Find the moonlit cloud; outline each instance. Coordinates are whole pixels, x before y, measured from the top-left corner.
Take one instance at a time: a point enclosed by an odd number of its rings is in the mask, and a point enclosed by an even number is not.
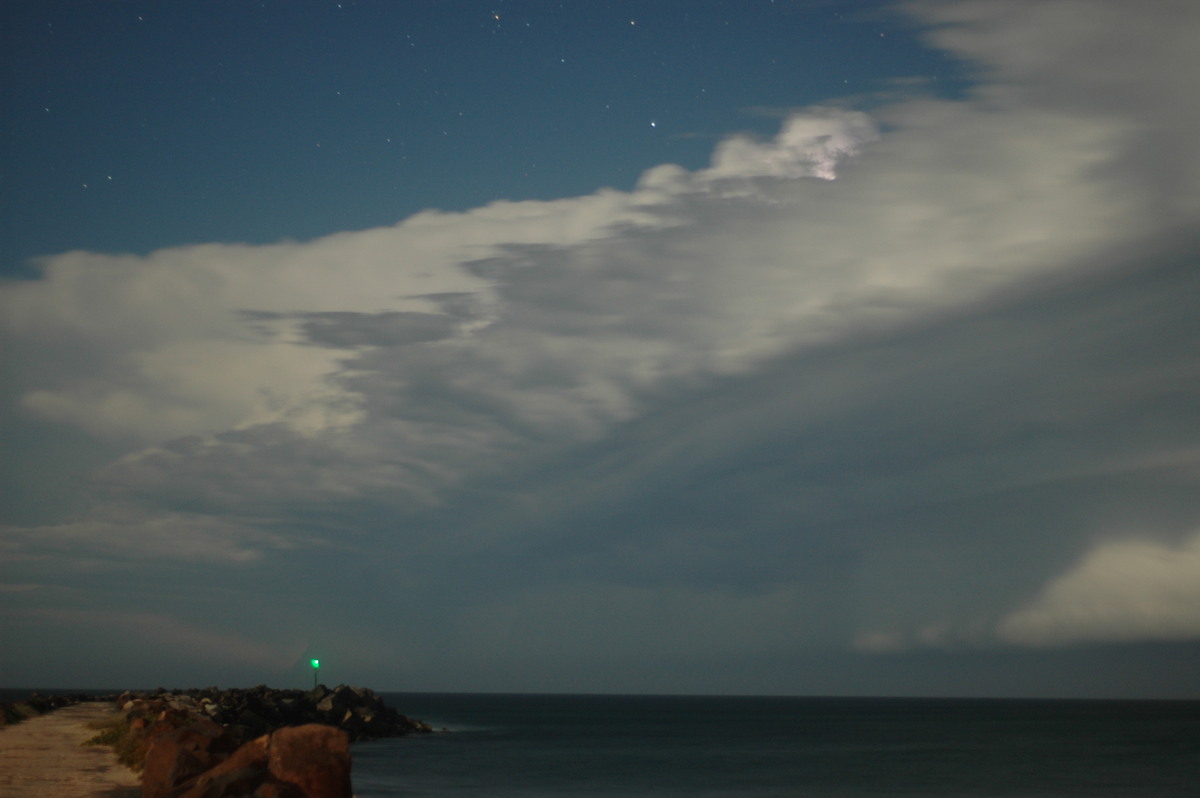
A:
[[[554,200],[493,203],[461,213],[427,211],[382,228],[262,246],[218,243],[162,249],[144,256],[72,252],[43,257],[38,279],[0,284],[0,323],[14,418],[81,431],[120,451],[89,471],[87,507],[42,525],[3,528],[6,559],[23,569],[4,579],[29,614],[72,573],[134,573],[163,562],[169,570],[146,577],[163,609],[142,617],[135,598],[91,582],[86,590],[158,630],[183,623],[180,644],[226,651],[237,664],[285,664],[296,642],[247,647],[248,631],[210,638],[195,606],[171,592],[180,583],[200,592],[214,573],[237,574],[225,610],[251,600],[292,642],[314,617],[343,630],[346,647],[375,631],[401,642],[363,644],[363,661],[400,663],[442,688],[425,659],[460,662],[475,650],[499,680],[535,666],[571,690],[566,669],[645,662],[667,679],[680,660],[730,663],[741,654],[773,673],[801,650],[872,654],[1199,638],[1200,402],[1194,224],[1200,206],[1200,115],[1187,77],[1200,72],[1195,5],[995,1],[907,3],[934,43],[976,66],[982,84],[960,100],[913,94],[864,110],[795,108],[772,140],[733,135],[719,143],[706,170],[663,164],[644,173],[635,188]]]
[[[1004,618],[998,629],[1001,639],[1028,645],[1064,645],[1082,642],[1100,642],[1185,639],[1200,637],[1200,535],[1179,546],[1163,545],[1152,541],[1126,540],[1103,544],[1090,551],[1078,565],[1050,583],[1031,604]]]
[[[836,178],[836,166],[847,157],[857,154],[862,146],[879,138],[875,125],[866,114],[828,110],[811,112],[802,117],[793,117],[773,142],[758,142],[743,136],[732,137],[721,143],[714,154],[712,167],[701,174],[706,178],[795,177],[813,176],[828,180]]]
[[[745,358],[777,351],[787,337],[771,332],[796,312],[777,301],[761,308],[757,274],[769,269],[780,280],[786,253],[772,252],[772,263],[753,264],[728,287],[718,273],[724,262],[691,262],[698,240],[736,233],[730,230],[696,231],[696,215],[717,214],[731,201],[710,191],[731,178],[779,180],[804,175],[831,176],[832,165],[873,132],[862,114],[825,114],[792,120],[774,144],[729,143],[740,154],[718,153],[714,169],[696,174],[659,170],[630,195],[606,190],[589,197],[549,202],[499,203],[466,214],[422,214],[393,228],[338,236],[304,245],[188,247],[139,258],[72,253],[46,261],[43,280],[14,285],[5,297],[9,329],[22,339],[51,339],[48,347],[90,351],[93,365],[45,376],[19,399],[26,409],[47,420],[75,424],[93,433],[152,441],[279,423],[307,436],[372,420],[392,427],[409,443],[477,457],[511,434],[484,417],[452,424],[420,416],[428,409],[415,402],[363,414],[379,395],[394,403],[409,390],[410,374],[421,374],[421,386],[460,406],[479,401],[507,414],[524,437],[545,428],[588,436],[635,413],[632,394],[669,376],[749,366]],[[719,314],[708,330],[693,323],[696,312]],[[732,202],[748,211],[762,200],[742,197]],[[736,292],[727,298],[714,292],[730,287]],[[338,349],[364,350],[352,357]]]

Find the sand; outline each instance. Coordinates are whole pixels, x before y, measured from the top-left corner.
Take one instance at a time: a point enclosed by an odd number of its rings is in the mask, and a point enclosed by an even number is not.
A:
[[[134,798],[141,795],[138,776],[119,763],[109,747],[82,745],[97,733],[87,726],[88,722],[112,713],[111,703],[80,703],[0,729],[0,798]]]

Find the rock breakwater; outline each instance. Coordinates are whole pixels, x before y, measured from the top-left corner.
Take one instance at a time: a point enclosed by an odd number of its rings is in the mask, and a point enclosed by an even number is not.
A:
[[[114,704],[132,722],[142,719],[146,723],[165,713],[166,717],[207,719],[224,728],[234,740],[240,744],[280,728],[315,723],[335,727],[344,731],[352,742],[433,731],[428,724],[406,717],[390,707],[370,688],[341,685],[331,689],[321,684],[312,690],[278,689],[261,685],[250,688],[219,689],[215,687],[179,691],[127,692],[115,697]]]
[[[44,696],[35,693],[25,700],[0,705],[0,725],[31,718],[60,708],[86,702],[111,706],[117,711],[91,724],[99,732],[89,743],[112,747],[121,763],[141,774],[142,798],[351,798],[349,742],[432,732],[431,726],[398,713],[368,688],[340,685],[331,689],[323,685],[310,690],[276,689],[261,685],[253,688],[136,691],[104,695],[77,694]]]

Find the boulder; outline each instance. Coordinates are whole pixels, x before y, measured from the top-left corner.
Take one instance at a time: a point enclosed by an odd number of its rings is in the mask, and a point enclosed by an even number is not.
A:
[[[204,772],[179,785],[168,794],[165,798],[221,798],[225,796],[249,796],[268,779],[267,735],[242,746],[225,760]]]
[[[161,798],[198,775],[225,761],[235,746],[232,738],[223,727],[205,718],[187,718],[184,725],[176,725],[179,719],[166,718],[147,726],[144,737],[145,755],[142,777],[142,798]]]
[[[345,685],[338,685],[333,691],[338,703],[348,708],[353,708],[364,704],[364,696],[361,691],[366,689],[362,688],[356,690]]]
[[[338,701],[336,695],[330,694],[322,698],[315,706],[316,711],[330,717],[339,716],[345,712],[345,706]]]
[[[205,774],[203,780],[199,779],[171,793],[168,798],[244,798],[250,796],[260,796],[268,775],[265,768],[248,767],[232,770],[223,770],[218,773],[211,771]],[[306,798],[292,794],[286,798]]]
[[[285,728],[247,743],[218,765],[194,777],[165,794],[163,798],[305,798],[352,798],[351,787],[349,741],[346,733],[324,725],[310,724],[305,726]]]
[[[269,770],[273,780],[298,787],[303,795],[324,798],[351,798],[351,761],[348,735],[341,730],[318,724],[308,724],[303,726],[283,728],[271,734],[269,746]]]

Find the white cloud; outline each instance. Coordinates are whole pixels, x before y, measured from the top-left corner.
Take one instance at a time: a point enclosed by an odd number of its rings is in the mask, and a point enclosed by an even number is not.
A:
[[[998,636],[1008,642],[1034,646],[1192,639],[1200,637],[1200,533],[1177,546],[1136,539],[1109,542],[1095,547],[1072,569],[1049,583],[1029,605],[1005,617],[998,626]]]
[[[256,247],[217,244],[162,250],[143,257],[72,252],[43,259],[43,279],[7,285],[0,297],[6,327],[16,340],[41,351],[41,368],[61,350],[76,352],[71,369],[46,374],[43,385],[27,385],[22,406],[45,419],[77,425],[99,436],[125,436],[150,443],[176,436],[282,422],[307,432],[347,426],[361,419],[357,397],[338,391],[328,378],[338,372],[344,353],[302,346],[304,320],[318,314],[441,313],[438,296],[469,295],[473,311],[454,325],[473,348],[495,339],[489,359],[501,370],[526,370],[517,309],[499,298],[506,286],[522,282],[521,265],[506,254],[524,246],[583,252],[612,238],[627,238],[695,220],[676,217],[680,193],[706,193],[708,185],[728,177],[795,177],[818,172],[831,178],[833,165],[871,130],[862,114],[827,113],[793,121],[775,142],[738,144],[739,157],[719,153],[715,168],[687,177],[679,186],[651,175],[635,193],[602,190],[590,196],[546,202],[499,202],[463,214],[421,213],[394,227],[334,235],[317,241]],[[601,376],[570,401],[597,402],[620,415],[627,401],[612,394],[613,386]],[[573,358],[566,341],[543,340],[534,355],[553,358],[552,347]],[[489,259],[508,259],[501,277],[468,268]],[[506,320],[505,330],[482,337],[492,322]],[[621,308],[598,308],[620,324]],[[553,400],[544,393],[521,398],[536,404]],[[595,265],[576,260],[574,267],[583,272],[595,271]],[[632,363],[613,362],[615,369],[638,368]],[[600,358],[628,360],[609,351]],[[449,358],[462,348],[449,344]]]
[[[59,389],[34,389],[21,398],[23,407],[50,421],[76,425],[99,437],[126,437],[143,441],[165,440],[185,434],[282,422],[306,432],[347,425],[361,417],[354,405],[323,382],[338,367],[336,353],[289,346],[271,346],[250,342],[199,336],[189,341],[163,341],[128,353],[109,373],[75,381]]]
[[[705,180],[728,178],[778,177],[791,178],[812,176],[828,180],[835,179],[837,166],[848,157],[857,154],[863,145],[879,139],[875,123],[866,114],[849,112],[838,109],[813,110],[802,116],[794,116],[773,141],[759,142],[745,136],[734,136],[722,142],[716,149],[711,167],[699,174]]]
[[[143,258],[72,253],[45,259],[44,279],[5,286],[0,303],[14,345],[40,348],[35,376],[23,385],[22,405],[40,417],[146,443],[280,422],[308,435],[372,422],[454,452],[468,439],[475,460],[506,442],[493,417],[430,425],[412,398],[433,389],[453,405],[487,405],[521,428],[520,436],[588,439],[639,413],[636,396],[674,379],[747,372],[768,357],[983,297],[995,287],[1093,255],[1146,225],[1135,206],[1089,174],[1114,153],[1115,127],[1046,112],[1001,114],[932,100],[887,111],[898,130],[877,146],[875,125],[863,113],[820,110],[792,117],[772,142],[730,138],[717,149],[712,168],[693,173],[666,166],[649,172],[636,190],[545,202],[500,202],[462,214],[423,213],[391,227],[271,246],[209,245],[158,251]],[[386,319],[445,319],[438,336],[382,339],[372,348],[363,330],[382,329]],[[843,182],[826,183],[837,162],[871,145],[869,160]],[[337,341],[359,341],[347,352]]]

